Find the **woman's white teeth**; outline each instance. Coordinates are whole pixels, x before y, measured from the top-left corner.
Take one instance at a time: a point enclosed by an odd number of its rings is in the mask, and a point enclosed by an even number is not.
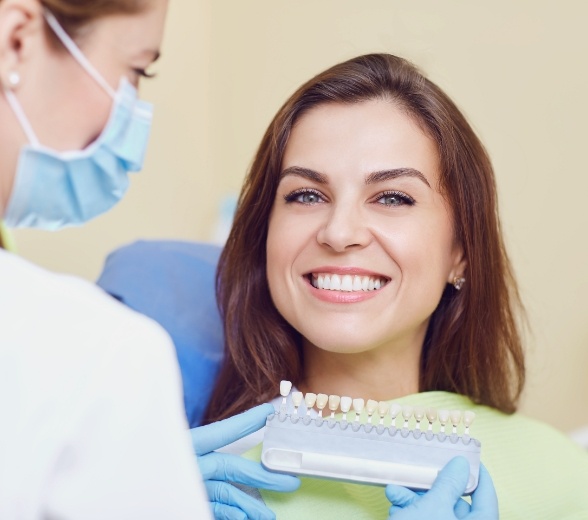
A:
[[[349,292],[362,291],[371,291],[379,289],[387,283],[387,280],[379,277],[351,275],[325,274],[313,275],[311,277],[312,286],[319,289]]]
[[[332,290],[341,290],[341,280],[339,276],[335,274],[336,275],[331,276],[331,281],[329,289]]]

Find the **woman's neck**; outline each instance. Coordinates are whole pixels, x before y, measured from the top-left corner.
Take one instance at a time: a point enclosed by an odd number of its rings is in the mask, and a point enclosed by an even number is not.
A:
[[[423,333],[402,345],[382,346],[367,351],[351,354],[325,351],[307,342],[304,345],[304,378],[298,385],[303,392],[323,393],[379,400],[388,400],[418,392],[419,387],[420,358],[426,327]]]

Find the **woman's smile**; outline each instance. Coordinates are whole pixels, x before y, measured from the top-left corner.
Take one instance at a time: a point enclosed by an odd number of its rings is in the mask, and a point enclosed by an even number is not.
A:
[[[377,295],[389,282],[390,278],[385,276],[371,273],[362,269],[353,267],[335,268],[323,267],[305,275],[303,279],[306,283],[312,296],[324,302],[339,304],[359,303],[370,299]]]

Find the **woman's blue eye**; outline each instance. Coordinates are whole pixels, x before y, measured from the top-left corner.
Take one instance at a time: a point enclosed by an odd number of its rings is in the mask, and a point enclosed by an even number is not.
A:
[[[311,205],[319,203],[323,201],[322,196],[318,192],[307,190],[299,190],[289,194],[284,197],[287,202],[295,202],[303,204]]]
[[[311,204],[316,203],[320,201],[320,197],[317,194],[313,193],[306,193],[298,195],[298,199],[302,202],[304,203]]]
[[[415,201],[409,196],[403,193],[399,192],[389,192],[383,194],[375,201],[386,206],[392,206],[413,205]]]

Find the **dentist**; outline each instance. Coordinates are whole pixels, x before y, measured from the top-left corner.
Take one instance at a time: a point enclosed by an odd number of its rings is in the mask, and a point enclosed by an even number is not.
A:
[[[0,249],[0,519],[208,519],[212,510],[216,518],[271,518],[274,514],[226,481],[285,491],[299,487],[296,477],[269,474],[257,464],[213,451],[263,426],[271,405],[262,406],[240,416],[189,433],[182,404],[180,371],[170,337],[154,322],[120,304],[97,287],[75,278],[50,273]],[[53,230],[82,224],[112,208],[128,189],[128,173],[141,170],[150,129],[152,107],[136,97],[140,78],[149,77],[148,66],[158,58],[168,0],[0,0],[0,215],[7,226]]]
[[[194,459],[181,402],[181,383],[173,347],[167,335],[154,323],[117,303],[92,285],[72,277],[53,274],[0,249],[0,519],[182,519],[209,518],[209,505]],[[56,230],[65,226],[81,224],[111,208],[124,194],[128,185],[127,172],[141,169],[151,121],[151,106],[137,99],[136,87],[152,61],[158,57],[168,0],[0,0],[0,215],[8,226]]]

